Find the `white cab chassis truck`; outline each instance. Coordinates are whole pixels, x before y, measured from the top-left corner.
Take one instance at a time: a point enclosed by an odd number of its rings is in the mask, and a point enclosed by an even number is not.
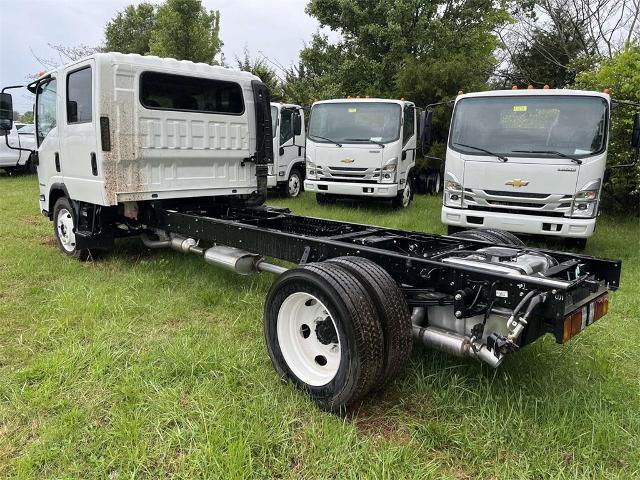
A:
[[[271,110],[273,141],[274,163],[269,166],[268,183],[269,188],[277,188],[288,197],[297,197],[303,190],[303,184],[305,172],[305,140],[304,111],[301,106],[293,104],[271,103]]]
[[[411,172],[415,165],[416,153],[416,129],[417,125],[416,108],[412,101],[369,98],[365,99],[338,99],[315,102],[311,109],[306,153],[307,169],[304,190],[315,192],[319,204],[334,202],[338,197],[374,198],[391,199],[396,207],[405,208],[410,205],[413,195]]]
[[[7,173],[22,172],[35,172],[35,166],[33,165],[31,153],[35,147],[35,138],[33,132],[33,125],[29,124],[14,124],[10,130],[4,131],[0,131],[0,135],[5,138],[0,138],[0,168],[5,170]]]
[[[169,248],[201,257],[207,263],[245,275],[265,271],[278,275],[266,297],[263,320],[266,349],[277,373],[310,395],[323,408],[337,412],[383,387],[397,376],[411,356],[413,342],[497,367],[511,354],[549,333],[562,344],[608,313],[609,291],[619,287],[620,261],[528,248],[509,232],[478,230],[448,237],[293,215],[289,210],[258,206],[267,186],[267,165],[272,164],[272,124],[268,89],[252,75],[194,63],[131,55],[98,54],[50,72],[29,87],[36,93],[37,152],[41,210],[52,219],[58,246],[65,255],[82,260],[93,259],[95,250],[111,248],[115,237],[138,236],[147,248]],[[12,129],[12,97],[4,92],[0,96],[0,128]],[[382,146],[363,148],[376,152],[382,168]],[[267,262],[269,256],[287,263],[287,267]],[[395,104],[395,123],[405,105]]]
[[[583,247],[595,229],[607,161],[608,137],[612,100],[608,94],[590,91],[542,89],[528,89],[481,92],[459,95],[455,101],[446,154],[443,203],[441,219],[449,228],[449,233],[468,228],[496,228],[518,233],[570,238],[570,243]]]

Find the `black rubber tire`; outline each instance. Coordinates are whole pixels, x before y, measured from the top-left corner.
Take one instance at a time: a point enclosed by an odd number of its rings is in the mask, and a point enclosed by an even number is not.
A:
[[[75,249],[72,251],[67,251],[63,246],[59,233],[57,225],[61,209],[66,209],[72,217],[73,221],[74,229],[77,224],[75,213],[70,201],[65,197],[60,197],[55,203],[52,216],[53,222],[54,235],[59,249],[67,256],[81,261],[85,261],[93,257],[92,251],[88,249]]]
[[[302,174],[299,169],[293,168],[290,173],[289,178],[285,184],[284,182],[283,191],[284,195],[288,198],[297,198],[303,191],[304,186],[303,185],[304,183]],[[297,176],[299,184],[299,189],[297,194],[293,195],[290,193],[289,186],[289,181],[293,176]]]
[[[399,374],[410,358],[413,346],[411,316],[404,296],[397,284],[387,271],[371,260],[360,257],[339,257],[328,261],[342,266],[355,276],[365,288],[371,297],[381,323],[384,337],[384,354],[382,371],[371,391],[377,391],[382,389]]]
[[[343,411],[347,407],[365,396],[378,379],[383,367],[384,344],[382,327],[376,312],[372,306],[372,299],[358,279],[340,265],[325,263],[312,263],[300,268],[291,269],[280,276],[273,284],[266,299],[264,314],[264,331],[268,352],[275,370],[284,378],[305,391],[321,408],[331,411]],[[277,331],[278,314],[281,306],[285,299],[294,293],[302,291],[312,294],[327,307],[336,325],[341,347],[341,356],[340,365],[336,374],[330,382],[321,386],[312,386],[297,377],[288,366],[282,354],[278,340]]]
[[[427,177],[427,194],[434,196],[439,194],[441,190],[441,186],[442,184],[440,172],[434,169],[430,171]]]
[[[322,205],[328,205],[335,204],[336,202],[336,198],[327,194],[320,193],[316,193],[316,200],[317,204]]]
[[[581,251],[585,249],[587,244],[588,239],[584,238],[565,238],[564,241],[566,247],[574,249]]]
[[[454,233],[451,235],[460,238],[464,238],[472,240],[479,240],[504,245],[521,246],[525,246],[524,242],[510,232],[494,229],[475,229],[471,230],[466,230]]]
[[[401,209],[405,209],[410,207],[413,199],[413,189],[411,185],[411,181],[408,175],[406,185],[405,183],[405,188],[397,193],[397,196],[392,199],[392,204],[394,208]],[[404,201],[404,197],[406,189],[409,189],[409,197],[408,202],[405,206]]]

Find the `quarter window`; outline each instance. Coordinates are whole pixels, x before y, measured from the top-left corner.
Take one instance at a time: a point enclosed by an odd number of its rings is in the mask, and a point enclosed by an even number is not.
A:
[[[90,66],[68,74],[67,79],[67,123],[84,123],[92,121],[92,74]]]
[[[241,88],[239,84],[232,82],[154,72],[146,72],[141,75],[140,86],[140,97],[142,105],[149,109],[171,110],[210,113],[217,113],[238,115],[244,113],[244,103]]]
[[[40,145],[52,129],[56,127],[56,112],[57,90],[57,81],[53,79],[39,87],[36,102],[36,126],[38,145]]]

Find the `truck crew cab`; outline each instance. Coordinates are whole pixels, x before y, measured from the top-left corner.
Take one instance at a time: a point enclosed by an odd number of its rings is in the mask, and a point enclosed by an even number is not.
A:
[[[562,237],[583,248],[595,230],[607,162],[610,110],[616,104],[606,92],[544,89],[489,91],[459,95],[455,101],[446,154],[443,202],[441,219],[449,228],[450,233],[467,228],[496,228],[518,233]]]
[[[307,171],[304,185],[306,190],[315,192],[318,203],[322,204],[334,202],[339,197],[377,198],[390,199],[397,208],[408,208],[413,198],[411,171],[415,167],[417,121],[415,105],[410,101],[382,99],[352,99],[348,98],[315,102],[311,108],[307,146]]]
[[[269,165],[268,188],[277,188],[285,195],[289,197],[297,197],[303,190],[303,184],[305,172],[305,141],[304,110],[299,105],[278,103],[271,103],[271,109],[274,161],[273,165]]]
[[[273,163],[270,95],[264,84],[251,74],[190,62],[122,54],[97,54],[48,73],[29,86],[36,95],[37,152],[40,210],[53,220],[54,235],[63,254],[86,261],[96,249],[110,249],[116,236],[137,236],[147,248],[168,248],[198,256],[210,264],[242,274],[267,272],[278,275],[266,296],[263,319],[266,350],[277,373],[310,395],[322,408],[339,412],[393,380],[410,358],[414,341],[457,356],[471,358],[496,368],[513,353],[547,334],[564,344],[606,314],[609,307],[609,291],[619,287],[621,262],[527,247],[508,231],[480,230],[447,237],[294,215],[289,210],[261,206],[266,194],[268,165]],[[413,161],[411,138],[416,135],[413,105],[386,101],[370,109],[368,101],[345,106],[367,114],[352,125],[368,128],[383,115],[390,128],[344,149],[372,161],[366,188],[392,188],[394,183],[377,183],[373,174],[391,182]],[[12,125],[12,96],[0,93],[0,127],[8,131]],[[339,159],[340,145],[317,143]],[[271,257],[288,263],[286,267],[267,262]],[[399,125],[405,115],[407,127]]]

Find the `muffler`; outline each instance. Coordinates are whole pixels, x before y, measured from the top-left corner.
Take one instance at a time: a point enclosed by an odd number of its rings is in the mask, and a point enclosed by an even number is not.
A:
[[[413,338],[422,342],[426,347],[430,348],[460,357],[467,357],[475,359],[496,368],[503,362],[504,355],[497,356],[484,345],[476,342],[472,343],[469,338],[435,327],[421,327],[417,325],[413,325]]]

